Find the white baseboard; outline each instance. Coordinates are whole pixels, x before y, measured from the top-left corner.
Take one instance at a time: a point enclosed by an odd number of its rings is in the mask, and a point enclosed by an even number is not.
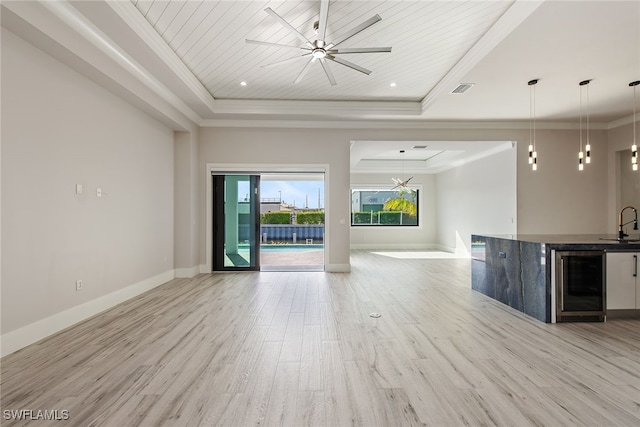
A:
[[[201,272],[201,265],[197,265],[189,268],[176,268],[175,271],[175,277],[178,278],[190,278],[194,277]]]
[[[345,273],[351,271],[351,265],[347,263],[348,264],[326,264],[324,272],[336,272]],[[199,272],[203,274],[208,274],[212,273],[211,269],[204,265],[199,265]]]
[[[0,358],[10,354],[99,313],[111,308],[118,304],[159,286],[175,278],[175,270],[168,271],[111,293],[53,315],[20,328],[6,333],[0,336]]]
[[[325,267],[325,271],[327,272],[340,273],[347,273],[351,271],[351,266],[348,262],[347,264],[326,264]]]
[[[351,249],[362,249],[367,250],[371,249],[376,250],[432,250],[437,249],[438,245],[434,244],[429,244],[415,243],[409,244],[401,243],[393,244],[395,243],[372,244],[356,244],[352,243],[350,246]]]
[[[453,247],[442,245],[437,245],[437,249],[442,251],[445,252],[449,252],[456,255],[461,256],[470,257],[470,252],[466,250],[465,246],[459,247]]]
[[[434,247],[435,250],[437,250],[445,252],[454,253],[456,252],[456,248],[440,244],[436,244]]]

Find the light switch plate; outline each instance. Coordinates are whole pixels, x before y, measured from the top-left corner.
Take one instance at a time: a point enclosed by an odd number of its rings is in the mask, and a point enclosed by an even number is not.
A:
[[[78,195],[82,194],[83,190],[83,188],[82,184],[76,184],[76,194]]]

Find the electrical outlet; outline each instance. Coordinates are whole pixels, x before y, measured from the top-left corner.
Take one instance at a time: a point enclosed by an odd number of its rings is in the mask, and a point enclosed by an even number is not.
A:
[[[77,280],[76,283],[76,291],[78,291],[82,290],[83,286],[83,284],[82,280]]]

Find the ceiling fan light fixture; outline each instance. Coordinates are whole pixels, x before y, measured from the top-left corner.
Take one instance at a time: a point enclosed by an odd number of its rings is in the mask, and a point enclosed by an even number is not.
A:
[[[313,58],[318,59],[323,59],[326,57],[327,53],[324,49],[320,48],[315,48],[312,52],[312,54]]]
[[[336,40],[330,43],[326,42],[326,32],[329,12],[330,0],[320,0],[320,12],[318,21],[314,22],[313,27],[317,39],[313,41],[310,40],[271,8],[267,8],[263,10],[277,21],[292,34],[303,42],[305,46],[300,46],[246,39],[246,43],[302,50],[306,53],[300,56],[261,66],[268,69],[273,66],[283,64],[299,58],[311,57],[298,76],[294,81],[294,85],[299,83],[306,73],[310,64],[316,62],[320,62],[329,82],[333,86],[337,83],[328,65],[327,60],[365,74],[369,75],[372,71],[335,56],[345,54],[374,53],[391,53],[391,47],[351,48],[335,49],[335,47],[383,19],[377,14],[348,31]]]

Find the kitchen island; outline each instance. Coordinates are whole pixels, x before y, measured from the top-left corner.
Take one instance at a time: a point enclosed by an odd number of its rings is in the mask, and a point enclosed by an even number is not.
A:
[[[556,251],[600,251],[611,252],[640,251],[640,242],[618,242],[615,235],[522,235],[512,236],[490,235],[472,235],[472,270],[471,275],[472,289],[499,301],[515,309],[546,323],[555,322],[552,293],[554,289],[553,262],[552,254]]]

